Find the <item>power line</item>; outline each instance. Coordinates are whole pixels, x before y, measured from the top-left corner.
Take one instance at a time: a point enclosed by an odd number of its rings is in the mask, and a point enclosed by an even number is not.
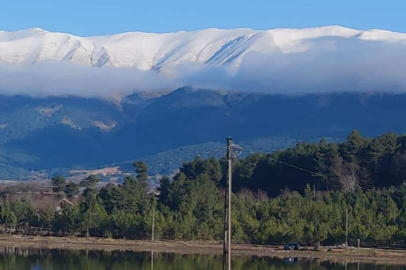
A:
[[[168,160],[164,163],[157,163],[153,165],[149,165],[147,164],[150,169],[159,167],[166,166],[191,160],[195,159],[197,157],[204,156],[208,156],[212,155],[212,156],[222,149],[224,150],[227,148],[224,146],[211,150],[207,150],[193,154],[190,155],[185,157],[174,159],[170,159]],[[106,164],[101,166],[102,168],[109,167],[113,167],[122,165],[131,164],[134,162],[134,159],[130,159],[132,160],[128,160],[109,164]],[[143,160],[143,158],[142,158],[138,160]]]
[[[196,158],[196,157],[205,156],[210,156],[215,157],[215,153],[216,155],[220,150],[224,150],[224,155],[227,147],[223,146],[210,150],[207,150],[192,154],[188,156],[176,159],[171,159],[164,163],[158,163],[154,165],[148,165],[148,168],[153,168],[161,166],[167,166],[173,164],[177,162],[179,163],[183,161],[190,161]],[[132,160],[127,160],[119,162],[111,163],[100,166],[102,168],[108,167],[112,167],[129,164],[131,164],[137,159],[130,159]],[[270,153],[286,149],[287,148],[273,147],[268,147],[268,151],[264,151],[261,153]],[[241,150],[243,151],[247,149],[245,149],[235,144],[233,145],[237,147],[236,148]],[[145,160],[145,158],[140,158],[141,161]],[[238,155],[238,156],[242,154],[243,153],[239,154]],[[255,152],[249,151],[253,153]]]

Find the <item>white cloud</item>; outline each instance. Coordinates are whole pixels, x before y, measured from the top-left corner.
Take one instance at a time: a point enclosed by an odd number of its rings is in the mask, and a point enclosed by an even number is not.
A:
[[[114,68],[110,67],[96,68],[81,66],[66,62],[44,62],[30,66],[0,65],[0,94],[15,94],[37,96],[57,96],[70,95],[90,97],[103,97],[111,95],[126,95],[136,91],[155,91],[168,90],[185,85],[205,88],[285,94],[297,94],[337,92],[406,92],[406,43],[396,43],[372,41],[366,41],[355,38],[335,38],[330,37],[312,40],[312,46],[305,52],[288,54],[280,53],[269,53],[265,54],[252,52],[245,55],[239,67],[234,70],[224,66],[213,66],[195,63],[183,63],[176,66],[168,67],[159,73],[152,71],[143,71],[133,68]]]
[[[28,66],[10,65],[0,64],[0,94],[14,95],[45,96],[64,96],[69,95],[87,97],[104,97],[114,95],[127,95],[137,91],[157,91],[175,88],[176,86],[173,81],[152,71],[143,71],[133,68],[114,68],[110,67],[96,68],[88,67],[66,62],[47,61],[37,64]]]
[[[232,73],[227,72],[222,68],[205,67],[198,72],[193,72],[182,76],[182,80],[191,85],[196,84],[198,85],[231,90],[248,91],[283,94],[300,94],[338,92],[406,92],[406,44],[393,44],[385,42],[373,42],[354,39],[332,38],[323,38],[316,41],[317,45],[305,52],[291,54],[273,53],[275,54],[249,53],[244,57],[238,69]]]

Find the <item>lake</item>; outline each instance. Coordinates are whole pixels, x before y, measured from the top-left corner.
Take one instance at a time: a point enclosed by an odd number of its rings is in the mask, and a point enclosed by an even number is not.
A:
[[[169,253],[136,252],[110,251],[88,251],[35,249],[29,248],[16,248],[4,247],[0,249],[0,270],[114,270],[128,270],[132,269],[143,270],[206,270],[211,269],[218,270],[222,270],[222,260],[221,256],[215,255],[184,255]],[[406,266],[388,266],[368,264],[350,263],[346,264],[342,263],[320,262],[293,258],[279,259],[268,258],[268,257],[237,256],[233,258],[233,270],[290,270],[356,270],[360,269],[364,270],[406,270]]]

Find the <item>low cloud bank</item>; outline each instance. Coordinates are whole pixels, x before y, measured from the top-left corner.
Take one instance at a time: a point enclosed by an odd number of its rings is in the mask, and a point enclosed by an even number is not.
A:
[[[252,91],[281,94],[298,94],[344,92],[377,92],[400,93],[406,92],[406,43],[375,42],[340,38],[324,38],[316,41],[310,49],[304,52],[288,54],[279,53],[271,54],[265,54],[252,52],[246,54],[239,67],[233,73],[227,72],[222,68],[203,67],[200,71],[187,74],[187,66],[178,74],[183,74],[182,80],[188,84],[242,91]]]
[[[68,62],[48,61],[29,66],[8,65],[0,64],[0,94],[13,95],[27,95],[36,97],[57,96],[103,97],[114,96],[123,96],[128,95],[136,91],[157,91],[174,88],[177,86],[174,81],[153,71],[143,71],[133,68],[116,68],[110,67],[96,68],[78,65]]]
[[[135,91],[165,91],[186,85],[205,88],[282,94],[299,94],[341,92],[382,92],[401,93],[406,92],[406,42],[399,41],[395,42],[366,41],[354,38],[345,39],[341,38],[324,38],[309,41],[309,49],[303,52],[286,54],[281,52],[264,54],[257,52],[245,53],[238,67],[205,65],[200,63],[183,63],[176,66],[169,66],[158,73],[154,71],[143,71],[132,68],[114,68],[110,67],[96,68],[80,66],[67,62],[43,62],[32,66],[0,65],[0,94],[40,96],[59,96],[70,95],[88,97],[102,97],[118,95],[122,96],[130,94]]]

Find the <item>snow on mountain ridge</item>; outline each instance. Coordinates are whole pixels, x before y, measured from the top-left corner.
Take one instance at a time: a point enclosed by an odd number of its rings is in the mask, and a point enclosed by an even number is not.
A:
[[[238,66],[245,54],[251,52],[258,52],[271,53],[276,52],[289,53],[304,52],[313,46],[312,40],[326,37],[355,38],[365,40],[396,42],[406,42],[406,34],[379,30],[357,30],[336,26],[323,27],[300,29],[288,29],[254,30],[246,28],[227,30],[213,28],[191,32],[182,32],[158,34],[152,33],[134,32],[118,34],[109,36],[81,37],[63,33],[54,33],[38,28],[29,29],[12,32],[0,31],[0,63],[20,64],[29,65],[48,60],[68,61],[88,66],[100,67],[104,66],[123,67],[134,67],[143,70],[159,70],[185,62],[194,62],[212,65],[227,65]]]

